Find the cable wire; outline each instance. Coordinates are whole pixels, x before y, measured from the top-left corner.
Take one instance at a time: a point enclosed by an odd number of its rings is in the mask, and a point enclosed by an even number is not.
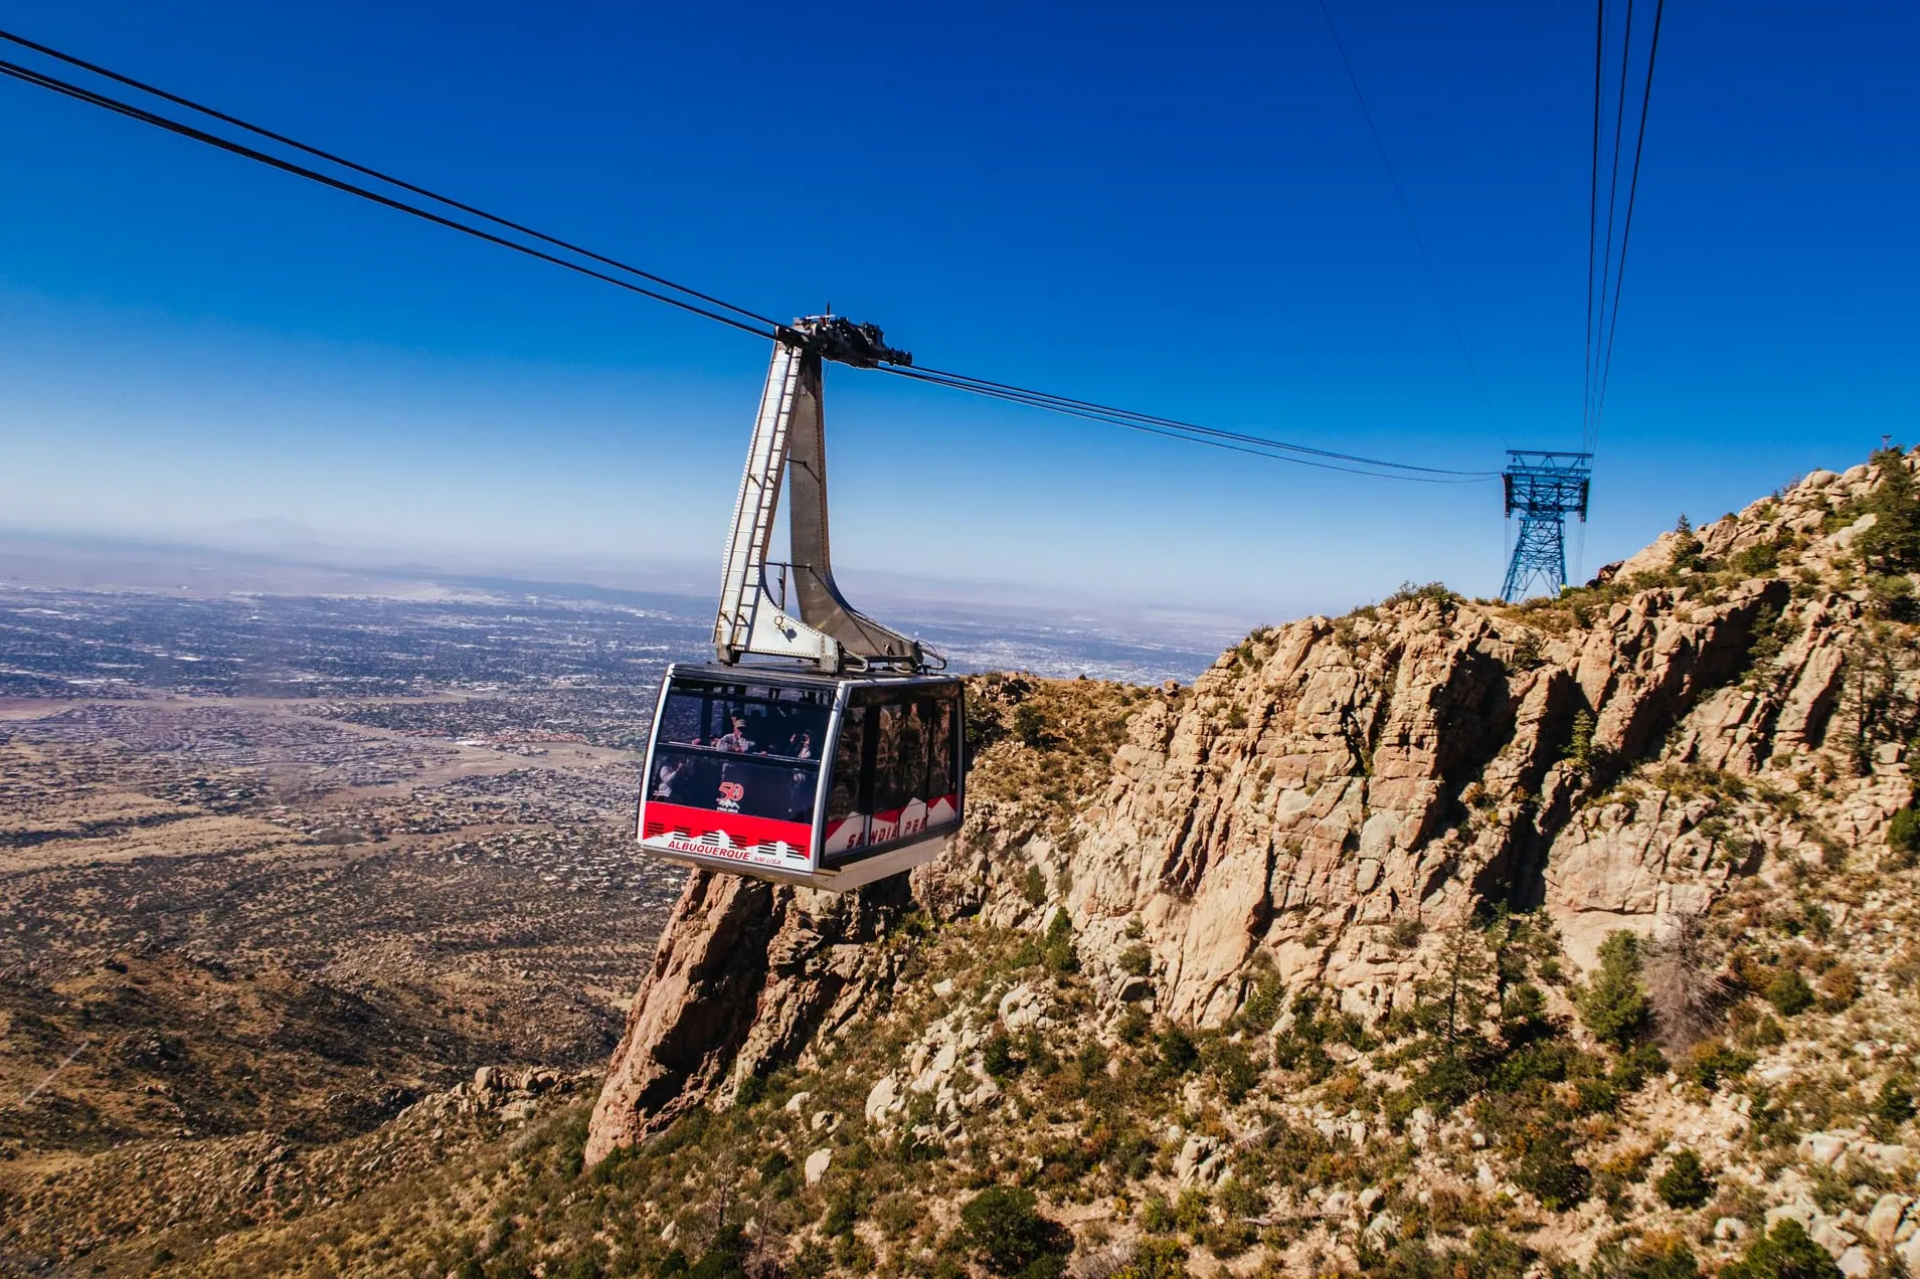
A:
[[[1207,446],[1328,471],[1340,471],[1382,480],[1416,480],[1425,484],[1478,484],[1495,477],[1491,475],[1448,478],[1359,469],[1315,461],[1282,450],[1291,446],[1263,438],[1210,430],[1202,435],[1112,415],[989,389],[962,382],[953,382],[907,369],[883,369],[883,373],[892,373],[971,394],[1097,422],[1167,438]]]
[[[1372,467],[1447,476],[1463,476],[1475,479],[1489,478],[1497,473],[1432,467],[1374,458],[1224,430],[1182,420],[1153,415],[932,368],[916,367],[913,372],[927,375],[957,389],[1007,393],[1022,398],[1038,407],[1082,410],[1111,417],[1301,454]]]
[[[417,185],[147,83],[0,28],[0,39],[186,108],[197,113],[484,220],[645,279],[769,326],[779,325],[773,319],[669,279]]]
[[[640,294],[759,337],[773,338],[776,333],[623,279],[466,224],[199,129],[0,58],[0,74],[41,87],[329,187]]]
[[[1629,65],[1631,61],[1634,0],[1627,0],[1624,35],[1618,88],[1616,92],[1616,119],[1613,137],[1609,201],[1609,215],[1607,220],[1600,283],[1603,305],[1602,324],[1606,323],[1605,299],[1612,269],[1612,251],[1615,216],[1618,211],[1617,189],[1620,172],[1620,144],[1623,126]],[[1590,417],[1587,432],[1583,434],[1583,449],[1590,452],[1597,441],[1597,406],[1599,391],[1596,379],[1592,392],[1595,411]],[[1597,374],[1600,367],[1596,364],[1593,371]]]
[[[1589,223],[1589,255],[1586,300],[1586,342],[1581,429],[1583,449],[1587,447],[1587,433],[1591,415],[1595,331],[1597,326],[1594,311],[1596,289],[1595,270],[1597,263],[1597,200],[1600,159],[1600,133],[1606,17],[1606,0],[1596,0],[1596,25]]]
[[[1491,402],[1459,321],[1450,304],[1412,210],[1410,202],[1399,179],[1326,0],[1319,0],[1319,8],[1383,167],[1389,179],[1398,205],[1434,289],[1437,300],[1488,418],[1493,418]]]
[[[1621,288],[1626,262],[1654,78],[1665,0],[1658,0],[1650,48],[1622,238],[1620,262],[1614,283],[1614,298],[1610,309],[1609,328],[1604,346],[1605,356],[1601,373],[1593,427],[1596,442],[1609,379]]]
[[[1154,424],[1158,420],[1124,413],[1108,414],[1096,408],[1074,407],[1072,402],[1042,402],[1051,399],[964,380],[952,380],[925,370],[899,366],[879,366],[882,372],[1020,405],[1119,426],[1126,429],[1288,463],[1374,478],[1445,484],[1487,483],[1499,477],[1497,472],[1416,474],[1364,469],[1295,455],[1291,450],[1325,453],[1260,437],[1241,435],[1203,427],[1188,428],[1200,433],[1188,434],[1177,428]],[[1374,459],[1355,458],[1365,465],[1406,467],[1410,470],[1430,471],[1436,468],[1414,468]]]
[[[334,176],[38,70],[0,59],[1,74],[342,192],[644,296],[763,339],[794,341],[793,331],[770,318],[375,170],[11,33],[0,31],[3,39],[405,191],[748,318],[750,323]],[[1281,461],[1368,476],[1445,483],[1485,482],[1499,473],[1428,467],[1323,449],[1171,419],[940,370],[882,364],[884,372],[1035,408]]]

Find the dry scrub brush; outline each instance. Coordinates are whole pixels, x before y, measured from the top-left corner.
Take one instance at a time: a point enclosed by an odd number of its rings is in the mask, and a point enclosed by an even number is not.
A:
[[[1654,1014],[1655,1034],[1662,1047],[1671,1053],[1681,1052],[1717,1032],[1731,1001],[1732,991],[1720,972],[1720,965],[1702,915],[1685,914],[1675,917],[1667,931],[1647,948],[1643,974],[1648,1000]]]

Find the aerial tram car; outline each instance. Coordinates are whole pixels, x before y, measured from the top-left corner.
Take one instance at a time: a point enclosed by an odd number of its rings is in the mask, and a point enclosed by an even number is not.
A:
[[[713,639],[716,661],[669,665],[653,721],[640,803],[638,837],[642,852],[670,862],[843,892],[937,858],[963,818],[964,803],[964,690],[937,653],[857,612],[840,593],[831,570],[824,447],[823,366],[829,360],[861,367],[911,363],[910,355],[886,347],[879,328],[821,315],[779,329],[729,536]],[[769,553],[783,479],[788,490],[790,563],[772,562]]]

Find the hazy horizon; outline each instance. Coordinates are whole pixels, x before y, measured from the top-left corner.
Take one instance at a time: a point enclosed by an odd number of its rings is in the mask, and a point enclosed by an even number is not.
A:
[[[107,530],[36,529],[0,524],[0,588],[158,592],[204,597],[248,596],[425,598],[437,595],[506,598],[518,593],[631,597],[626,603],[670,603],[677,611],[709,619],[717,586],[717,566],[689,561],[489,555],[481,551],[445,555],[426,548],[359,548],[316,540],[272,546],[235,539],[147,536]],[[917,620],[942,628],[991,628],[999,621],[1044,628],[1091,628],[1107,635],[1134,634],[1142,644],[1212,645],[1214,652],[1256,627],[1293,619],[1144,605],[1138,602],[963,580],[909,577],[855,569],[838,574],[857,605],[908,626]]]

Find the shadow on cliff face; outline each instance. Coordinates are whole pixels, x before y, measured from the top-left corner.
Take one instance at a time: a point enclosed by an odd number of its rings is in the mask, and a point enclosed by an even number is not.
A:
[[[1645,684],[1639,689],[1620,689],[1620,681],[1607,681],[1590,699],[1596,712],[1617,711],[1617,722],[1593,780],[1602,788],[1637,765],[1659,755],[1669,732],[1704,698],[1738,678],[1748,670],[1758,622],[1769,609],[1776,615],[1791,597],[1788,584],[1778,579],[1757,584],[1742,598],[1714,607],[1705,619],[1683,629],[1658,625],[1661,616],[1670,618],[1683,606],[1680,599],[1651,594],[1644,619],[1629,615],[1613,644],[1615,663],[1646,672]]]
[[[1539,699],[1535,742],[1517,773],[1517,792],[1524,797],[1501,845],[1469,881],[1471,895],[1479,901],[1525,911],[1537,909],[1544,903],[1546,861],[1552,842],[1573,807],[1568,790],[1548,787],[1549,773],[1565,755],[1581,713],[1588,710],[1576,682],[1566,670],[1544,667],[1528,683]],[[1494,755],[1490,753],[1476,760],[1472,778],[1482,778]],[[1511,730],[1502,749],[1514,742]],[[1544,802],[1538,797],[1551,793],[1553,798]]]
[[[1760,628],[1790,601],[1787,583],[1776,580],[1758,584],[1744,597],[1714,611],[1705,621],[1684,630],[1660,628],[1657,618],[1675,612],[1675,601],[1652,597],[1643,617],[1629,616],[1604,650],[1610,669],[1598,676],[1584,654],[1570,669],[1544,669],[1545,697],[1539,724],[1540,748],[1521,778],[1520,793],[1537,799],[1526,805],[1505,847],[1472,878],[1473,893],[1481,899],[1520,910],[1537,910],[1546,903],[1548,859],[1555,843],[1581,806],[1642,767],[1662,759],[1676,730],[1703,701],[1750,673]],[[1648,673],[1640,689],[1625,690],[1615,668]],[[1610,711],[1613,719],[1604,741],[1592,736]],[[1575,742],[1582,730],[1588,740]],[[1477,762],[1483,770],[1491,757]]]

